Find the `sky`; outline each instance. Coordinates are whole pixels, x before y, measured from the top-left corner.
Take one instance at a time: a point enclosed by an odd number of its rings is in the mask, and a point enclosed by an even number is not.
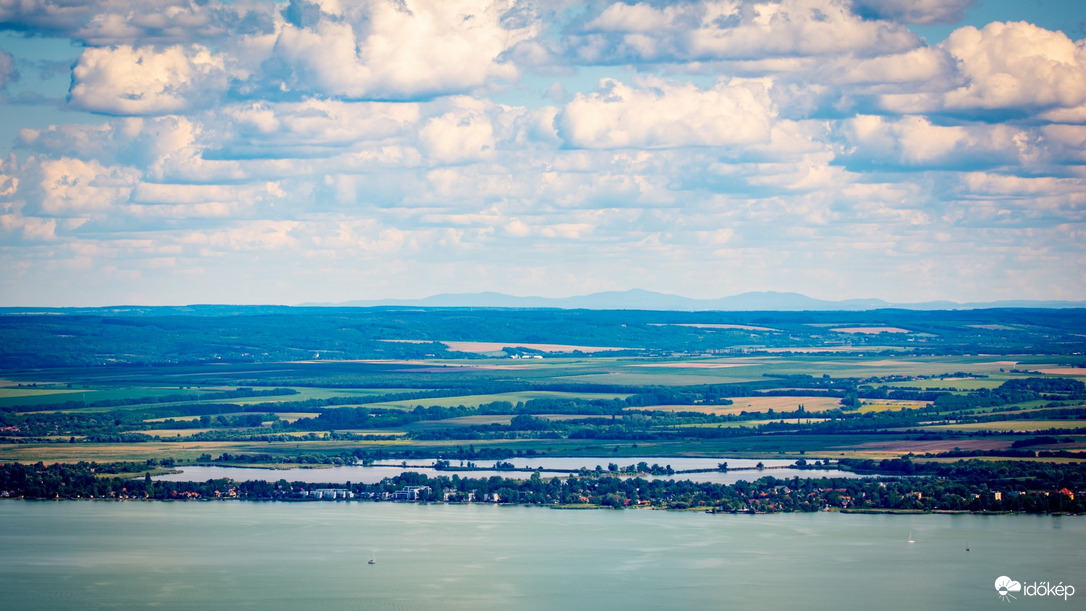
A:
[[[420,298],[436,294],[493,291],[522,296],[562,297],[637,288],[698,298],[717,298],[753,291],[799,292],[820,299],[879,298],[894,302],[1086,299],[1086,3],[1075,0],[787,0],[698,2],[521,0],[0,0],[0,306],[176,305],[198,303],[267,304]]]

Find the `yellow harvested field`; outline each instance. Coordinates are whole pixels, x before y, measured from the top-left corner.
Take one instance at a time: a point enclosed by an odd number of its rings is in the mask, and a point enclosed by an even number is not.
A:
[[[629,348],[570,345],[555,344],[510,342],[485,342],[463,341],[441,341],[445,345],[455,351],[463,352],[484,353],[497,352],[506,347],[520,347],[547,352],[568,353],[578,351],[586,353],[607,351],[624,350]]]
[[[444,426],[471,426],[475,425],[484,426],[494,424],[507,425],[512,421],[513,415],[473,415],[434,421],[423,422],[426,424],[434,424]]]
[[[756,326],[732,324],[696,323],[655,323],[648,326],[673,326],[697,328],[716,329],[732,329],[756,331],[765,331],[774,332],[780,330],[772,328]]]
[[[171,456],[179,458],[194,457],[202,453],[210,453],[215,456],[225,450],[233,452],[237,445],[229,442],[197,442],[158,442],[101,444],[97,443],[55,444],[0,444],[0,453],[4,460],[19,462],[38,462],[36,461],[71,463],[82,461],[105,462],[143,460],[149,456]]]
[[[974,364],[974,367],[1011,368],[1016,368],[1020,364],[1019,361],[1002,360],[1000,361],[994,361],[978,362]]]
[[[916,409],[926,407],[926,402],[915,401],[893,400],[865,400],[859,410],[859,413],[892,411],[904,409]]]
[[[533,416],[537,418],[555,421],[572,420],[576,420],[590,418],[609,418],[609,416],[601,415],[568,414],[567,414],[533,414]]]
[[[303,418],[314,418],[320,415],[316,413],[300,412],[274,412],[276,416],[278,416],[280,420],[291,423]]]
[[[570,353],[576,351],[587,353],[606,351],[624,350],[629,348],[536,343],[525,343],[513,341],[503,342],[457,341],[437,341],[452,350],[460,352],[467,352],[484,354],[498,352],[507,347],[520,347],[552,353]],[[435,343],[428,340],[411,340],[391,339],[382,341],[396,343]],[[428,361],[402,361],[413,364],[434,364]],[[363,360],[359,362],[381,362],[379,361]]]
[[[138,432],[151,436],[157,436],[164,439],[166,438],[179,437],[188,437],[199,433],[203,433],[213,430],[209,428],[187,428],[185,429],[158,429]]]
[[[655,406],[635,407],[629,407],[624,409],[628,411],[644,410],[651,411],[678,412],[689,412],[696,413],[720,415],[732,413],[740,413],[737,411],[730,411],[733,406],[709,405],[653,405]]]
[[[175,422],[185,422],[190,421],[199,420],[200,416],[197,415],[193,416],[182,416],[168,417],[145,419],[144,422],[151,423],[164,422],[168,420],[171,420]]]
[[[909,453],[919,454],[944,452],[956,449],[967,450],[989,450],[1006,449],[1011,446],[1012,440],[974,439],[960,439],[940,440],[891,440],[866,442],[849,446],[841,446],[841,450],[888,452],[897,457]]]
[[[762,413],[772,409],[776,412],[791,412],[796,410],[798,405],[802,404],[806,412],[816,413],[840,408],[840,400],[833,397],[818,397],[814,396],[798,397],[794,396],[782,397],[759,397],[732,397],[733,405],[664,405],[641,408],[627,408],[678,412],[691,412],[722,415],[732,415],[744,412],[753,413]]]
[[[791,419],[784,420],[779,418],[771,419],[745,420],[736,421],[717,424],[700,424],[680,425],[681,427],[690,428],[753,428],[768,424],[784,423],[793,425],[797,424],[809,425],[813,423],[822,422],[826,420],[825,418],[810,418],[804,417],[798,421],[795,419]]]
[[[1016,462],[1030,462],[1056,464],[1068,464],[1081,462],[1081,459],[1068,457],[1023,457],[1017,456],[1012,459]],[[915,458],[913,462],[952,463],[960,461],[961,457],[942,457],[940,458]],[[973,460],[991,462],[1005,461],[1008,457],[998,456],[976,456],[969,459]]]
[[[730,408],[738,408],[739,410],[764,412],[772,409],[777,412],[784,411],[795,411],[800,404],[804,405],[804,410],[808,412],[822,412],[840,408],[840,399],[833,397],[811,396],[753,396],[751,397],[738,397],[732,398],[733,404]]]
[[[911,363],[907,361],[888,359],[872,359],[854,362],[838,361],[822,361],[820,365],[841,366],[870,367],[886,367],[909,366]]]
[[[429,340],[398,339],[382,339],[378,341],[393,343],[406,343],[417,344],[434,343],[433,341]]]
[[[860,334],[898,333],[909,333],[909,330],[896,327],[839,327],[829,329],[832,331],[841,333]]]
[[[1054,367],[1050,368],[1047,368],[1036,370],[1042,373],[1052,375],[1077,376],[1082,377],[1086,377],[1086,368],[1078,367]]]
[[[902,352],[905,348],[898,346],[866,346],[841,346],[807,347],[769,348],[759,349],[759,351],[772,354],[781,353],[811,354],[828,353],[845,353],[860,352],[869,353],[891,351]]]
[[[1032,432],[1053,429],[1071,429],[1086,428],[1086,420],[1024,420],[1020,421],[1001,421],[981,423],[969,423],[938,425],[925,426],[922,430],[942,430],[979,431],[983,430],[1005,432]]]

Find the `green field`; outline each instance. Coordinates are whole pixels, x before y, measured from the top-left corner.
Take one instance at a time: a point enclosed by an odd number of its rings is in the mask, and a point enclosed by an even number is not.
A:
[[[971,432],[982,431],[1007,432],[1033,432],[1054,429],[1086,429],[1086,419],[1079,420],[1014,420],[980,423],[968,423],[924,426],[923,430],[967,431]]]
[[[124,401],[152,397],[157,398],[187,392],[177,387],[145,386],[128,386],[124,387],[108,386],[92,386],[85,382],[78,384],[73,384],[76,388],[58,386],[42,389],[33,389],[6,387],[0,389],[0,408],[23,406],[35,406],[46,407],[68,402],[72,402],[89,404],[98,401]]]
[[[358,397],[360,404],[368,397],[394,392],[403,392],[403,389],[366,389],[344,388],[294,387],[289,387],[298,393],[293,395],[259,397],[218,399],[210,402],[221,403],[230,403],[240,405],[252,405],[264,403],[272,403],[302,401],[310,399],[327,399],[333,397]]]
[[[579,393],[544,391],[524,391],[520,392],[489,394],[417,399],[411,399],[398,401],[371,403],[360,402],[359,405],[374,408],[412,409],[420,405],[424,407],[439,406],[446,406],[453,407],[457,406],[474,407],[500,401],[508,402],[514,404],[535,399],[575,399],[596,400],[624,399],[628,394],[594,393]]]
[[[72,401],[89,405],[99,401],[125,401],[123,405],[79,407],[73,408],[80,410],[107,411],[112,409],[154,407],[194,403],[249,405],[322,399],[334,397],[358,397],[360,404],[365,398],[390,392],[404,392],[404,389],[373,389],[293,387],[297,394],[250,397],[210,398],[215,392],[232,390],[232,387],[161,387],[157,386],[105,387],[95,387],[84,384],[81,389],[52,388],[48,389],[0,388],[0,407],[30,406],[47,409],[58,404]],[[191,400],[167,402],[158,399],[179,394],[190,395],[195,398]]]
[[[768,424],[776,424],[795,425],[796,428],[814,423],[825,422],[824,418],[812,418],[804,417],[802,418],[744,420],[714,424],[684,424],[679,426],[686,428],[692,427],[703,428],[756,428]]]
[[[1028,376],[1001,375],[984,378],[958,378],[936,379],[925,379],[907,382],[893,382],[886,385],[895,388],[908,388],[920,390],[974,390],[982,388],[992,389],[1000,386],[1003,382],[1016,377],[1024,378]]]
[[[36,399],[59,395],[86,392],[81,390],[56,388],[35,388],[13,387],[0,387],[0,400],[5,402],[10,399],[20,399],[32,402]]]

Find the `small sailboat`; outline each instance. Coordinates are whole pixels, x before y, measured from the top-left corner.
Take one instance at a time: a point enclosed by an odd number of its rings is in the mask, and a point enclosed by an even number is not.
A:
[[[914,544],[915,542],[912,535],[912,531],[910,530],[908,542],[910,544]]]
[[[965,549],[965,551],[970,552],[971,550],[971,548],[967,542]]]
[[[368,562],[368,564],[373,565],[374,565],[378,562],[376,560],[375,553],[371,551],[371,558]]]

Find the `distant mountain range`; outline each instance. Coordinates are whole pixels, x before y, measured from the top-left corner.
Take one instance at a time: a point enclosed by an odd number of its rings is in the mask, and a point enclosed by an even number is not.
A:
[[[697,299],[637,289],[625,291],[602,292],[565,298],[521,297],[492,292],[457,294],[441,294],[421,299],[407,300],[388,299],[344,302],[340,303],[305,303],[300,306],[371,307],[386,306],[427,307],[522,308],[649,310],[672,311],[858,311],[891,308],[918,310],[940,310],[1000,308],[1086,308],[1086,301],[1040,301],[1018,300],[960,303],[948,301],[935,301],[911,303],[893,303],[878,299],[820,300],[797,293],[767,292],[752,292],[716,299]]]

